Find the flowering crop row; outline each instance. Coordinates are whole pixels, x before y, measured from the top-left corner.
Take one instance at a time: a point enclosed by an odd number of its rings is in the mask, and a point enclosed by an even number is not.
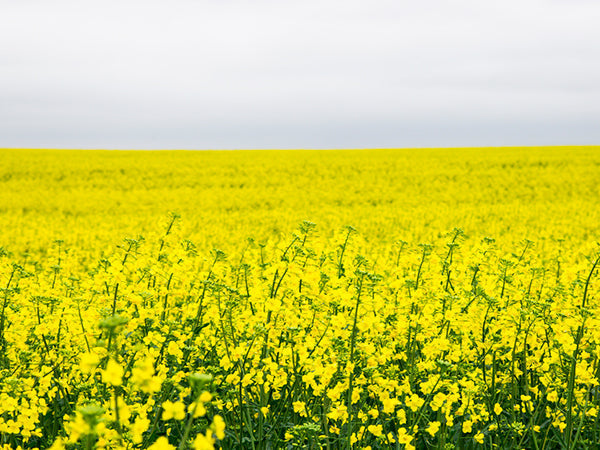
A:
[[[150,224],[111,245],[97,229],[76,228],[76,237],[50,240],[42,224],[53,223],[49,212],[32,212],[32,224],[21,233],[9,229],[7,243],[0,250],[0,445],[7,449],[28,448],[204,449],[221,448],[594,448],[600,444],[600,352],[599,248],[586,220],[596,212],[573,214],[570,232],[555,222],[562,239],[551,239],[538,231],[522,237],[503,224],[497,240],[481,229],[442,228],[444,222],[434,222],[426,244],[416,240],[419,232],[406,228],[407,240],[364,233],[349,226],[317,225],[307,220],[265,239],[245,238],[243,234],[212,230],[210,240],[222,237],[225,250],[211,249],[192,225],[202,213],[171,214],[159,224]],[[86,212],[81,221],[95,219],[107,228],[111,215]],[[371,209],[356,205],[356,222],[366,224]],[[561,208],[572,210],[587,200],[576,196]],[[454,200],[450,206],[460,211],[475,205]],[[216,223],[227,224],[227,213],[213,213]],[[9,212],[21,221],[31,213]],[[77,223],[71,215],[55,223]],[[38,232],[40,242],[33,242],[30,232]],[[18,188],[8,195],[16,202]],[[215,166],[224,175],[226,165]]]

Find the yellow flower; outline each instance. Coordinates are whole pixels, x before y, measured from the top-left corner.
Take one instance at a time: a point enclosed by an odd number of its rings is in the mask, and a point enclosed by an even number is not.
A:
[[[305,408],[305,403],[301,401],[296,401],[292,403],[294,412],[300,414],[300,416],[306,417],[307,415]]]
[[[412,436],[408,434],[406,428],[402,427],[398,430],[398,443],[402,444],[407,445],[413,440]]]
[[[162,416],[162,420],[166,421],[172,418],[176,420],[183,420],[185,417],[185,406],[182,402],[178,402],[172,403],[174,402],[168,401],[163,402],[162,406],[163,410]]]
[[[395,408],[400,402],[399,400],[395,398],[390,398],[389,396],[385,396],[381,398],[382,403],[384,412],[389,414],[394,412]]]
[[[551,390],[553,391],[548,392],[546,396],[549,402],[554,402],[554,403],[558,401],[558,395],[556,391],[555,390]]]
[[[447,396],[443,393],[440,392],[435,395],[432,400],[430,405],[432,410],[436,411],[443,406],[446,400]]]
[[[138,417],[130,428],[130,434],[131,432],[133,442],[137,444],[141,443],[143,439],[143,434],[148,428],[150,424],[150,420],[146,418],[142,417]]]
[[[340,420],[344,421],[346,420],[348,416],[347,409],[345,405],[339,404],[334,407],[332,407],[330,411],[327,415],[327,417],[333,420]]]
[[[208,432],[204,435],[200,433],[197,435],[193,442],[194,450],[214,450],[214,440],[210,434],[210,431],[206,431]]]
[[[472,432],[472,421],[468,420],[465,420],[462,425],[462,429],[463,433],[467,434]]]
[[[183,352],[178,344],[174,341],[170,341],[167,347],[167,353],[170,355],[174,356],[180,360],[183,356]]]
[[[406,423],[406,413],[404,409],[399,409],[396,414],[397,417],[400,425],[402,425]]]
[[[207,391],[203,391],[200,396],[199,399],[201,402],[206,403],[210,402],[212,399],[212,395],[211,393]]]
[[[383,429],[382,425],[371,425],[367,427],[367,430],[372,434],[377,437],[379,437],[383,435]]]
[[[115,386],[120,386],[122,383],[122,379],[124,372],[123,368],[115,361],[113,359],[109,359],[105,370],[102,371],[102,379],[104,383],[109,384]]]
[[[148,446],[148,450],[174,450],[177,448],[176,447],[170,444],[169,445],[168,439],[164,436],[160,436],[149,448]]]
[[[192,413],[193,411],[194,417],[195,418],[202,417],[206,415],[206,409],[204,404],[200,401],[196,402],[194,402],[190,404],[188,408],[188,412]]]
[[[494,412],[496,415],[500,415],[501,414],[503,410],[501,406],[497,403],[494,406]]]
[[[51,447],[48,448],[48,450],[64,450],[65,448],[62,438],[58,437],[54,442]]]
[[[441,425],[439,421],[433,421],[435,422],[431,422],[426,430],[426,432],[430,434],[432,437],[436,435],[440,428],[440,424]]]
[[[137,363],[133,367],[129,381],[143,392],[148,394],[158,392],[161,387],[161,382],[160,378],[154,375],[155,371],[153,365],[154,364],[152,358],[148,357],[135,362]]]
[[[218,439],[222,440],[225,436],[225,431],[226,425],[224,420],[223,419],[220,415],[214,415],[213,420],[212,427],[214,432]]]
[[[416,412],[424,403],[424,399],[423,399],[416,394],[412,394],[406,401],[406,406],[407,406],[414,412]]]
[[[94,352],[88,352],[90,353],[85,353],[81,356],[80,361],[80,370],[84,373],[88,374],[96,369],[100,361],[99,355]]]
[[[480,430],[474,437],[475,441],[480,444],[483,444],[484,440],[484,435]]]

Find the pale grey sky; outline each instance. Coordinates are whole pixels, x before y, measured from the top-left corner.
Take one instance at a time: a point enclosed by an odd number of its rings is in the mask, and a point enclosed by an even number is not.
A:
[[[0,147],[184,149],[277,148],[333,148],[600,144],[600,2],[595,0],[458,0],[385,1],[325,0],[280,1],[254,0],[101,0],[0,0]]]

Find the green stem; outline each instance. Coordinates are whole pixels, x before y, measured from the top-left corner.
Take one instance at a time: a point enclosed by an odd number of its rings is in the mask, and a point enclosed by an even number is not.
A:
[[[353,325],[350,344],[350,355],[349,360],[350,364],[354,365],[354,354],[356,337],[358,312],[363,283],[364,274],[361,275],[359,282],[358,290],[354,314]],[[353,419],[352,408],[353,379],[354,377],[354,367],[353,367],[349,374],[349,382],[347,400],[348,426],[348,448],[351,448],[352,424]]]
[[[194,403],[194,407],[190,415],[186,424],[182,438],[178,447],[178,450],[182,450],[186,445],[186,442],[188,438],[189,434],[191,430],[194,418],[198,405],[198,399],[196,399]]]
[[[580,346],[584,334],[586,317],[584,309],[587,298],[589,285],[593,274],[600,260],[600,256],[598,256],[590,271],[586,281],[581,307],[581,311],[583,316],[581,325],[578,328],[575,343],[575,349],[573,352],[569,376],[567,390],[566,419],[566,428],[565,432],[566,444],[567,449],[573,448],[577,441],[571,442],[573,427],[573,406],[575,385],[575,381],[577,358],[579,354]]]

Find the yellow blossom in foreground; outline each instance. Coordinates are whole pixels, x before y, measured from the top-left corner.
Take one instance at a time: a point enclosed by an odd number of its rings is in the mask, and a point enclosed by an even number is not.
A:
[[[62,438],[59,438],[55,440],[55,441],[52,445],[48,450],[61,450],[65,449],[65,447]]]
[[[145,358],[137,361],[131,372],[131,376],[129,381],[143,392],[148,394],[158,392],[162,386],[159,377],[155,376],[155,372],[151,358]]]
[[[102,379],[104,382],[113,386],[120,386],[122,383],[122,378],[124,373],[124,369],[112,358],[108,360],[105,370],[102,370]]]
[[[99,355],[94,352],[85,353],[81,356],[80,363],[80,368],[83,373],[90,373],[97,368],[100,361]]]
[[[212,399],[212,395],[211,393],[207,391],[203,391],[200,395],[199,400],[204,403],[207,403],[211,401]]]
[[[221,440],[225,438],[225,429],[226,425],[224,420],[223,419],[220,415],[215,415],[213,418],[212,428],[217,438]]]
[[[183,420],[185,417],[185,405],[181,402],[173,402],[166,400],[168,401],[163,402],[162,406],[163,410],[162,416],[162,420],[170,420],[168,419]]]
[[[194,402],[190,404],[188,408],[188,412],[193,413],[194,417],[195,418],[202,417],[206,415],[206,408],[203,402],[199,401],[198,402]]]
[[[137,444],[141,443],[143,439],[142,435],[148,428],[150,424],[150,420],[142,417],[138,417],[133,424],[130,429],[132,436],[133,442]]]
[[[167,438],[163,436],[161,436],[150,446],[147,448],[150,450],[174,450],[176,447],[170,444],[169,443]]]
[[[214,445],[212,437],[206,435],[200,434],[198,434],[194,440],[193,442],[193,446],[195,450],[212,450],[214,449]]]

